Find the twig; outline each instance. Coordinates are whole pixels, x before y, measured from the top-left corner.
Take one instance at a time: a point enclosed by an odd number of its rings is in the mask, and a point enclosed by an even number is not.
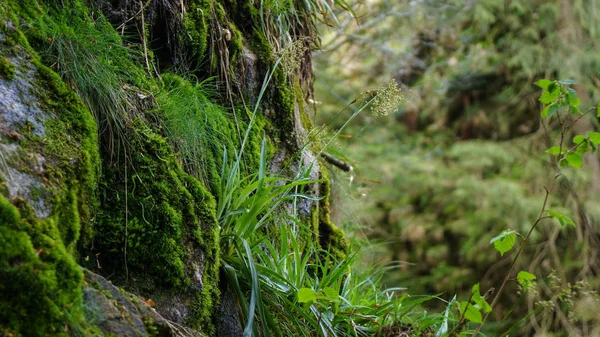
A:
[[[326,152],[322,152],[321,155],[327,162],[337,167],[343,171],[345,172],[349,172],[353,171],[353,167],[347,163],[341,160]]]

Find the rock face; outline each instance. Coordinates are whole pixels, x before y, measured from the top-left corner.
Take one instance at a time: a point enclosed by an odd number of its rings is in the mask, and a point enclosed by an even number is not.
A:
[[[85,305],[88,321],[94,322],[105,335],[111,334],[120,336],[135,337],[150,336],[173,337],[203,337],[200,333],[165,319],[156,312],[148,303],[152,301],[146,301],[115,286],[104,278],[89,271],[84,271],[86,286],[84,290],[83,301]]]
[[[181,2],[150,0],[142,8],[138,1],[8,0],[0,3],[0,243],[0,336],[202,336],[239,336],[243,331],[236,296],[220,275],[221,245],[217,204],[222,195],[222,168],[244,144],[244,169],[247,174],[258,170],[264,137],[271,171],[290,177],[310,166],[309,178],[319,180],[325,176],[306,138],[312,126],[303,101],[310,82],[310,51],[303,53],[299,77],[275,66],[274,52],[263,31],[257,5],[248,0],[196,0]],[[329,221],[327,178],[304,188],[313,198],[301,199],[294,211],[289,204],[281,208],[297,214],[325,249],[343,252],[345,243],[342,233]],[[199,79],[217,77],[211,90],[197,83]],[[260,105],[255,118],[250,116],[248,105]],[[137,296],[151,298],[156,305],[152,309]],[[114,287],[101,274],[123,289]],[[246,129],[249,135],[241,142]]]

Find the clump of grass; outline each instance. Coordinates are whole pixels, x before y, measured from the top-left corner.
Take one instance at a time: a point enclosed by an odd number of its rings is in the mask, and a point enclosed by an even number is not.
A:
[[[124,129],[133,119],[141,114],[139,105],[147,95],[140,94],[142,86],[146,86],[144,82],[145,73],[132,61],[140,56],[134,50],[124,47],[122,40],[102,15],[92,15],[84,8],[74,6],[48,10],[48,14],[34,25],[33,31],[45,50],[42,54],[45,63],[52,65],[61,76],[78,94],[93,114],[98,124],[103,147],[112,155],[127,144]]]
[[[328,24],[332,23],[339,24],[335,11],[336,7],[349,12],[354,16],[355,15],[351,7],[346,0],[310,0],[302,2],[298,2],[291,0],[268,0],[261,1],[260,14],[263,33],[268,39],[271,46],[275,46],[278,50],[283,48],[297,36],[318,36],[316,24],[319,20]]]
[[[229,150],[229,160],[233,159],[232,150],[239,145],[237,132],[235,124],[221,107],[211,102],[207,95],[211,91],[205,86],[205,82],[194,85],[178,76],[167,74],[163,76],[164,86],[163,91],[156,96],[164,122],[170,136],[170,142],[180,153],[184,167],[188,173],[205,182],[213,191],[216,196],[220,188],[220,169],[222,165],[223,154],[224,150]]]

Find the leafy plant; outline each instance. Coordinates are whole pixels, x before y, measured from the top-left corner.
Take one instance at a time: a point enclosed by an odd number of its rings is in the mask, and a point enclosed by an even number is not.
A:
[[[534,83],[544,90],[538,100],[545,106],[541,113],[541,119],[549,119],[555,116],[560,128],[559,144],[544,151],[553,157],[556,172],[549,185],[544,186],[545,194],[539,214],[522,240],[499,289],[482,319],[472,311],[469,316],[464,315],[472,322],[480,324],[472,335],[477,335],[500,297],[513,274],[513,270],[527,243],[535,229],[545,219],[556,219],[562,226],[567,225],[576,226],[575,222],[562,213],[548,209],[549,198],[561,174],[561,167],[570,166],[577,169],[581,169],[583,161],[582,156],[588,152],[593,153],[597,152],[598,138],[593,132],[586,137],[579,134],[573,138],[573,145],[569,148],[565,142],[565,138],[575,123],[592,111],[599,111],[596,107],[591,108],[584,112],[579,109],[580,101],[575,90],[567,86],[577,83],[572,80],[552,81],[543,79]],[[506,230],[490,241],[502,255],[513,248],[515,239],[515,230]],[[526,271],[519,271],[516,278],[517,282],[526,290],[537,277]]]

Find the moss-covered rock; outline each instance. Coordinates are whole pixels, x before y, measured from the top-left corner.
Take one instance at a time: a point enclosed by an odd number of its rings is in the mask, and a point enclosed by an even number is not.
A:
[[[250,1],[193,0],[187,8],[165,7],[164,2],[151,1],[140,11],[137,1],[97,1],[98,8],[83,0],[66,0],[60,3],[40,0],[10,1],[0,4],[0,95],[0,193],[0,233],[9,245],[0,249],[3,280],[19,279],[23,282],[0,283],[2,293],[1,304],[0,322],[4,332],[29,336],[60,336],[75,331],[87,336],[101,332],[94,326],[101,324],[82,311],[82,295],[102,301],[107,294],[84,286],[79,264],[106,276],[130,291],[154,300],[158,311],[166,318],[211,335],[215,333],[214,314],[237,315],[230,302],[216,311],[219,300],[219,228],[215,204],[221,196],[223,157],[232,162],[240,150],[246,128],[250,128],[242,153],[241,173],[252,177],[259,165],[262,139],[266,138],[271,169],[290,177],[308,168],[311,179],[319,180],[319,162],[305,145],[307,124],[303,92],[297,80],[276,68],[267,87],[262,88],[268,70],[276,65],[256,4]],[[331,223],[328,211],[328,178],[305,189],[312,197],[299,202],[301,221],[308,225],[312,220],[323,247],[342,254],[346,247],[342,232]],[[199,84],[193,75],[200,77],[219,76],[214,92]],[[121,321],[113,307],[102,310],[106,322]],[[151,321],[133,324],[131,331],[141,331],[155,324]],[[160,73],[165,68],[187,76]],[[29,316],[34,315],[37,324],[26,324]],[[105,335],[118,333],[104,329]],[[119,33],[108,21],[121,28]]]
[[[97,132],[92,116],[77,97],[54,72],[42,65],[37,54],[30,48],[25,38],[15,27],[11,13],[5,11],[0,36],[0,51],[14,66],[13,80],[0,79],[0,92],[3,97],[0,104],[0,151],[1,155],[0,184],[0,234],[3,244],[0,250],[0,331],[17,336],[68,336],[71,332],[93,336],[95,330],[88,326],[83,316],[81,300],[82,274],[76,260],[76,247],[82,233],[87,233],[87,229],[93,213],[97,172],[99,168],[97,140]]]

